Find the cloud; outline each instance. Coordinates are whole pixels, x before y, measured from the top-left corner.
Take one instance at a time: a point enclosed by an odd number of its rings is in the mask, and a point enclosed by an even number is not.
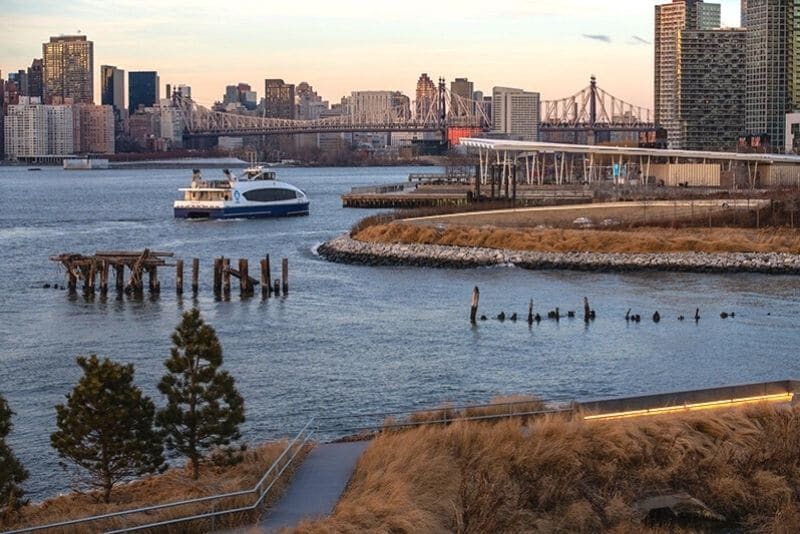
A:
[[[612,40],[610,36],[601,34],[582,34],[582,38],[583,37],[587,39],[599,41],[606,43],[611,43]]]
[[[652,42],[648,40],[636,35],[632,35],[631,38],[632,39],[631,44],[644,44],[648,45],[652,44]]]

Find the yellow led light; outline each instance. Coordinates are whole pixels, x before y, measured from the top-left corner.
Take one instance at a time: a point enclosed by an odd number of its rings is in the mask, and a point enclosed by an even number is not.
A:
[[[637,410],[622,412],[584,416],[584,420],[590,421],[597,420],[606,420],[660,415],[670,413],[716,409],[765,402],[773,403],[784,402],[791,402],[794,395],[790,392],[785,393],[725,400],[679,405],[667,407]]]

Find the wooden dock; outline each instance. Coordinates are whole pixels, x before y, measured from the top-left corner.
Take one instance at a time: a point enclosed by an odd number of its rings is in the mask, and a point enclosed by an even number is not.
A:
[[[184,260],[178,259],[172,264],[166,262],[175,256],[170,252],[158,252],[146,249],[142,251],[99,251],[92,255],[67,253],[51,256],[50,260],[63,266],[67,275],[67,289],[71,292],[76,292],[81,281],[84,294],[93,295],[97,290],[102,295],[108,294],[111,271],[115,273],[115,288],[118,293],[140,295],[144,293],[146,277],[150,294],[156,296],[161,293],[161,282],[159,278],[159,268],[175,267],[175,291],[181,296],[184,291]],[[263,297],[287,295],[289,290],[289,267],[287,258],[281,259],[281,277],[272,281],[269,254],[259,260],[260,278],[250,276],[249,259],[241,258],[232,267],[230,258],[219,257],[213,260],[213,290],[215,295],[229,297],[231,292],[231,277],[238,279],[241,298],[252,297],[260,285]],[[200,290],[200,258],[193,258],[191,262],[191,291],[196,296]]]

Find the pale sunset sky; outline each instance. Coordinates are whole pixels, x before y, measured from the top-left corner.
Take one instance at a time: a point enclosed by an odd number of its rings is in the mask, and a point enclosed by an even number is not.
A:
[[[4,74],[29,66],[33,58],[42,56],[42,44],[53,35],[82,33],[94,42],[95,79],[99,79],[99,65],[110,64],[128,71],[157,70],[160,76],[162,97],[166,83],[191,85],[194,99],[206,105],[221,99],[226,85],[247,81],[262,98],[264,78],[281,78],[290,83],[309,82],[322,97],[334,103],[353,90],[401,90],[412,98],[419,73],[427,72],[432,79],[467,77],[487,95],[495,85],[519,87],[541,93],[544,100],[566,97],[588,85],[589,76],[595,73],[602,88],[636,105],[652,107],[654,6],[665,1],[639,0],[402,0],[302,0],[298,2],[266,0],[201,1],[173,0],[0,0],[0,68]],[[721,0],[723,26],[739,25],[739,0]],[[95,88],[95,101],[99,103],[99,87]]]

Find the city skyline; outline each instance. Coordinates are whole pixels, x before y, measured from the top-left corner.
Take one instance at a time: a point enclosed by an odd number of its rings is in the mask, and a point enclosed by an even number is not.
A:
[[[399,90],[412,97],[420,72],[448,78],[466,77],[487,94],[493,86],[514,86],[540,92],[543,99],[563,98],[586,86],[590,74],[597,75],[602,85],[632,103],[646,107],[653,106],[653,6],[664,2],[620,0],[612,13],[592,0],[565,0],[552,5],[511,0],[488,11],[484,3],[470,0],[451,6],[427,5],[419,0],[407,1],[403,10],[388,15],[364,0],[348,0],[331,9],[328,3],[309,1],[298,12],[283,4],[264,5],[245,0],[235,12],[219,12],[217,4],[194,5],[181,1],[171,3],[81,0],[67,5],[46,0],[33,8],[18,0],[9,0],[0,29],[0,67],[4,74],[24,67],[41,54],[41,43],[53,36],[80,33],[95,42],[95,70],[107,63],[128,71],[157,70],[162,84],[189,84],[198,103],[209,104],[222,99],[226,85],[245,81],[260,89],[265,78],[281,78],[290,83],[309,82],[320,95],[333,102],[355,90]],[[722,0],[722,25],[738,26],[740,1]],[[99,75],[97,71],[95,93],[99,95]]]

